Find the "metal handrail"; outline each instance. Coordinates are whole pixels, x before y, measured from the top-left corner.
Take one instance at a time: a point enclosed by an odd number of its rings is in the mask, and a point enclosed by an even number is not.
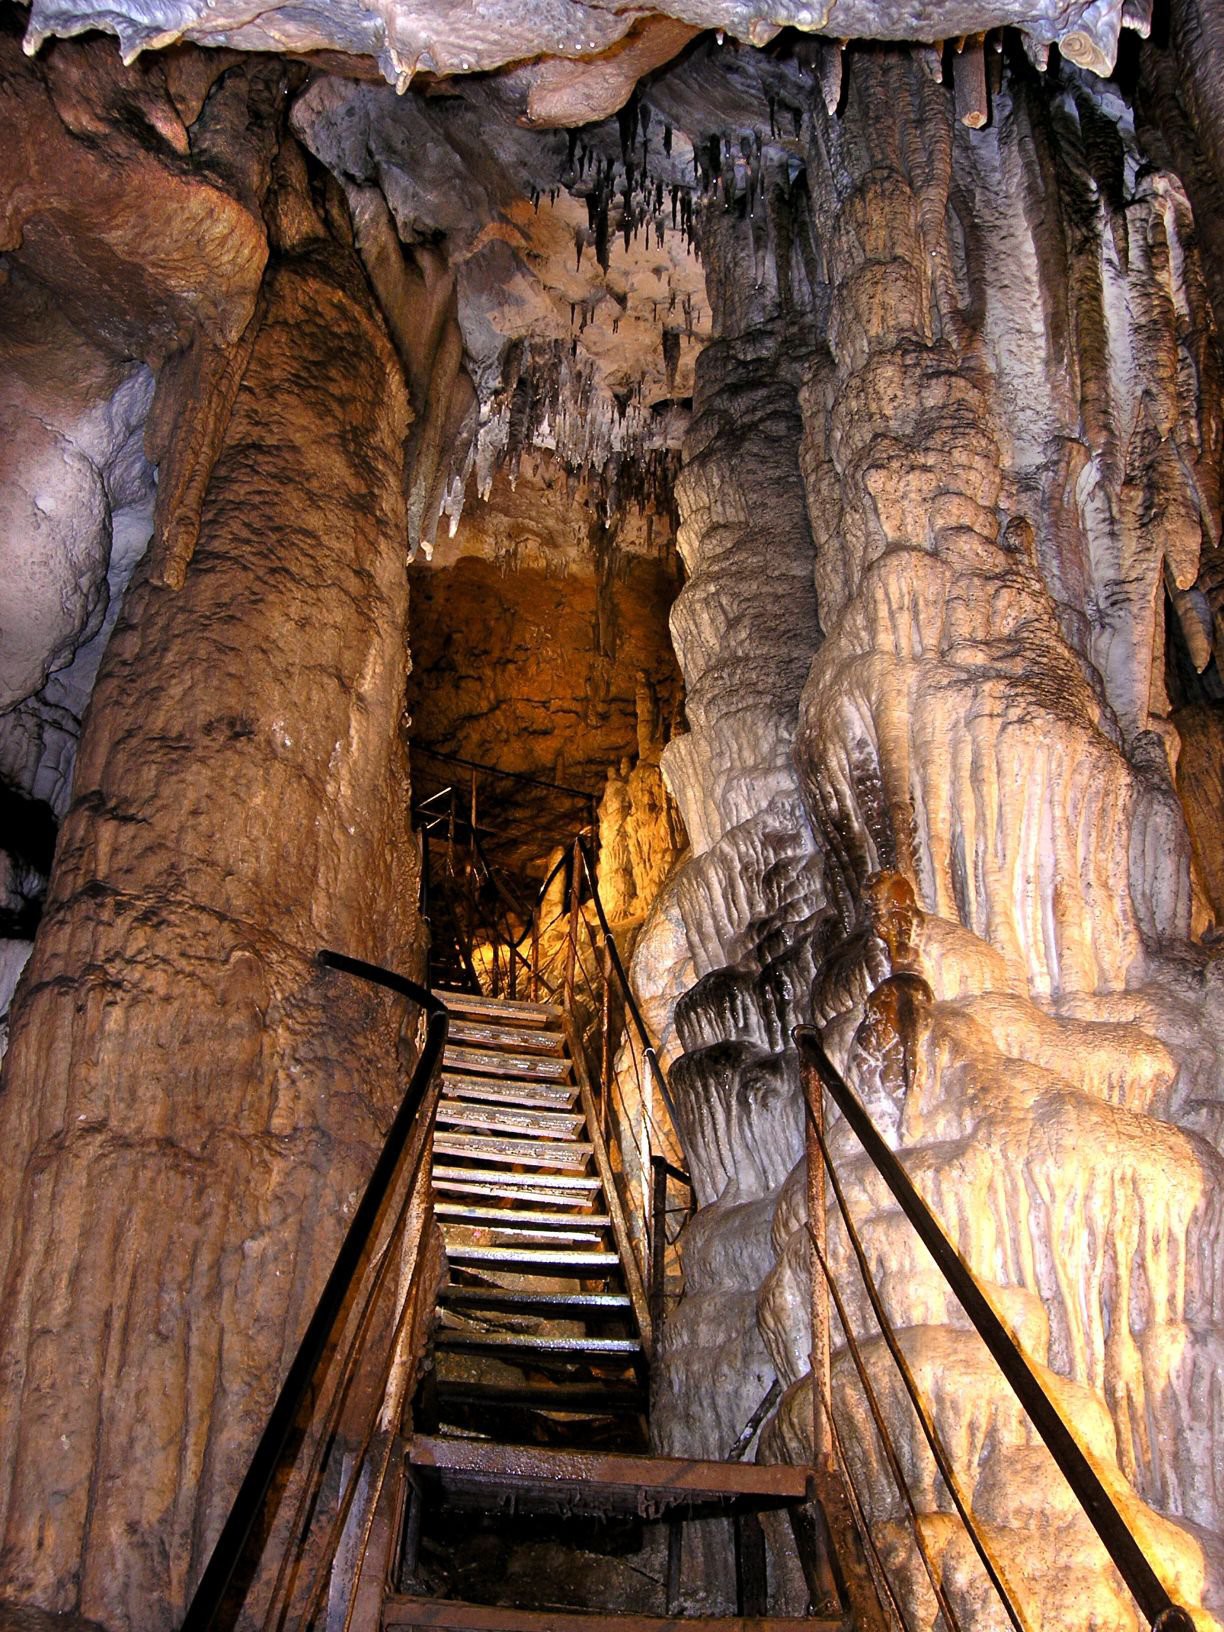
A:
[[[418,1112],[441,1063],[448,1027],[448,1009],[430,991],[396,972],[330,950],[320,950],[315,957],[320,965],[375,984],[414,1001],[427,1015],[425,1043],[391,1127],[243,1479],[181,1625],[180,1632],[205,1632],[212,1628],[251,1533],[260,1518],[294,1422],[307,1395],[362,1258],[373,1239],[377,1221],[416,1122]],[[407,1188],[413,1189],[428,1142],[421,1141]]]
[[[992,1308],[977,1281],[852,1090],[827,1055],[817,1029],[798,1025],[792,1032],[802,1064],[817,1075],[931,1255],[1020,1402],[1154,1632],[1195,1632],[1191,1615],[1170,1598],[1111,1497],[1012,1336]],[[807,1118],[819,1133],[819,1118],[809,1096],[805,1095]]]
[[[595,876],[596,870],[585,835],[580,834],[576,839],[612,967],[627,1010],[632,1019],[646,1058],[658,1085],[678,1139],[680,1126],[667,1079],[650,1038],[631,987],[600,897]],[[690,1175],[675,1170],[675,1174],[691,1185]]]

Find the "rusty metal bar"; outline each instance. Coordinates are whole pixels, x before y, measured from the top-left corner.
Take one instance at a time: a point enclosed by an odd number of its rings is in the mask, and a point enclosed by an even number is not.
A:
[[[603,963],[601,1001],[601,1057],[599,1091],[599,1105],[602,1135],[607,1142],[610,1129],[610,1111],[614,1062],[612,1052],[611,1019],[611,986],[609,962],[605,945]]]
[[[651,1155],[652,1195],[650,1226],[651,1257],[650,1302],[652,1321],[656,1332],[660,1330],[666,1313],[665,1265],[666,1261],[666,1216],[668,1165],[664,1159],[656,1155]]]
[[[580,913],[581,874],[579,864],[581,853],[579,840],[575,839],[573,849],[573,862],[570,879],[569,913],[564,982],[563,986],[566,1012],[572,1012],[578,943],[578,925]]]
[[[892,1150],[886,1144],[849,1085],[833,1065],[815,1028],[799,1025],[793,1032],[803,1065],[819,1077],[961,1303],[1075,1495],[1136,1602],[1156,1632],[1193,1632],[1193,1622],[1187,1611],[1172,1600],[1125,1523],[1114,1502],[1022,1353]],[[823,1152],[832,1182],[837,1186],[837,1177],[821,1135]]]
[[[654,1337],[652,1318],[643,1276],[628,1228],[615,1174],[609,1159],[607,1147],[602,1137],[583,1056],[573,1025],[571,1011],[568,1007],[562,1019],[579,1088],[579,1101],[586,1116],[595,1167],[603,1188],[626,1288],[630,1298],[647,1361],[652,1357]]]
[[[810,1292],[813,1435],[814,1462],[819,1468],[831,1465],[832,1447],[829,1425],[831,1410],[831,1347],[828,1296],[824,1281],[816,1272],[816,1264],[813,1260]],[[802,1073],[807,1110],[806,1130],[806,1177],[808,1218],[812,1236],[813,1259],[826,1251],[827,1229],[825,1177],[820,1145],[824,1124],[823,1093],[817,1080],[814,1085],[809,1070]]]
[[[624,998],[627,1010],[638,1033],[643,1049],[661,1093],[666,1108],[678,1138],[680,1134],[680,1122],[671,1096],[670,1089],[633,993],[599,894],[596,882],[596,868],[584,838],[580,834],[575,842],[592,889],[592,898],[608,949],[611,963]]]

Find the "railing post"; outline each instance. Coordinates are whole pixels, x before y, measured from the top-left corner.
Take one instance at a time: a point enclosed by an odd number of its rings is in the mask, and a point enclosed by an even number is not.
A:
[[[823,1469],[832,1467],[833,1456],[829,1417],[831,1409],[831,1350],[828,1293],[820,1263],[820,1256],[827,1262],[827,1229],[825,1176],[818,1132],[824,1132],[824,1109],[823,1086],[818,1071],[800,1050],[800,1068],[803,1090],[808,1110],[805,1125],[807,1200],[809,1223],[815,1245],[809,1252],[811,1279],[811,1355],[814,1465]]]
[[[602,1132],[606,1142],[609,1134],[612,1076],[614,1066],[611,1031],[611,972],[609,955],[605,944],[602,960],[601,1032],[600,1114]]]
[[[651,1157],[652,1180],[651,1225],[651,1253],[650,1300],[652,1327],[656,1335],[660,1332],[666,1311],[666,1285],[665,1281],[666,1249],[667,1162],[656,1154]]]
[[[579,839],[575,839],[573,848],[571,876],[568,930],[564,982],[564,995],[567,1012],[572,1012],[573,1004],[577,950],[582,858]]]
[[[431,887],[430,842],[428,822],[421,827],[420,911],[422,919],[430,925],[432,938],[431,907]]]

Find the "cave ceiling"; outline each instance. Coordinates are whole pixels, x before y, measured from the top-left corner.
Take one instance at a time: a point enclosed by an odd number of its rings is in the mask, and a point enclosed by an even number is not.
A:
[[[763,47],[785,27],[834,38],[929,42],[1016,26],[1038,54],[1056,42],[1064,56],[1099,73],[1112,69],[1122,26],[1148,30],[1151,0],[1095,0],[1071,5],[1055,0],[802,0],[682,0],[665,8],[572,0],[488,0],[479,6],[390,0],[340,5],[324,0],[269,5],[263,0],[115,0],[103,5],[71,0],[34,0],[27,42],[32,50],[47,38],[102,28],[118,35],[125,59],[180,41],[254,51],[336,52],[377,65],[378,73],[403,90],[416,74],[457,75],[513,68],[520,92],[538,101],[531,113],[539,123],[580,124],[612,111],[640,77],[675,56],[698,30],[714,29]]]
[[[889,0],[755,6],[695,0],[666,12],[557,1],[460,5],[258,5],[245,0],[123,0],[104,6],[40,0],[8,8],[42,71],[56,115],[87,148],[125,139],[134,159],[176,181],[189,172],[252,204],[269,161],[257,134],[238,153],[235,131],[215,129],[234,66],[283,75],[296,137],[341,188],[358,247],[406,367],[415,419],[408,544],[429,554],[440,525],[454,533],[469,495],[487,497],[498,470],[516,471],[524,449],[551,453],[612,525],[631,507],[666,519],[692,394],[694,361],[715,328],[701,246],[703,213],[711,207],[746,218],[749,285],[767,278],[805,185],[804,111],[814,99],[837,105],[846,42],[901,39],[921,44],[931,76],[986,86],[982,63],[1006,42],[1043,68],[1052,44],[1080,69],[1110,73],[1122,28],[1148,34],[1151,8],[1144,0],[1095,0],[1088,5],[1010,0],[898,5]],[[48,281],[37,255],[38,222],[12,219],[3,248],[27,234],[10,267]],[[153,368],[191,343],[192,326],[172,312],[174,328],[142,351]],[[197,315],[232,344],[249,310],[239,301],[233,311]],[[84,33],[85,56],[68,57],[55,40]],[[803,305],[820,298],[809,270],[797,273]],[[82,306],[87,329],[99,302],[60,290]],[[105,306],[111,331],[124,319],[122,298]],[[132,265],[150,264],[146,244],[133,242]],[[446,322],[457,339],[448,359]],[[97,31],[118,36],[117,53]]]

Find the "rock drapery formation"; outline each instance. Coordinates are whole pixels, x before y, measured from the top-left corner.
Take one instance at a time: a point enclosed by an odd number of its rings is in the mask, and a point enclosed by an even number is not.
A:
[[[572,7],[573,50],[518,12],[483,16],[481,39],[421,41],[407,9],[339,25],[292,12],[107,16],[128,47],[196,37],[296,58],[181,48],[124,68],[107,40],[83,39],[24,62],[9,18],[0,38],[5,461],[1,769],[31,826],[6,876],[0,982],[16,979],[58,820],[62,825],[46,913],[15,1007],[0,1110],[5,1175],[0,1322],[0,1594],[122,1628],[174,1625],[386,1120],[395,1084],[395,1014],[313,968],[318,943],[405,968],[421,953],[403,743],[409,551],[427,554],[437,520],[498,530],[552,593],[527,535],[534,446],[597,543],[591,643],[608,658],[612,545],[630,501],[659,508],[674,474],[686,584],[671,619],[687,716],[660,758],[691,843],[637,939],[636,982],[671,1072],[698,1204],[657,1387],[661,1448],[724,1456],[775,1376],[785,1388],[758,1455],[807,1457],[813,1416],[802,1124],[790,1026],[812,1018],[1077,1427],[1171,1590],[1211,1626],[1224,1619],[1221,1285],[1221,649],[1219,269],[1212,209],[1222,184],[1214,17],[1176,0],[1169,42],[1106,84],[1120,22],[1147,26],[1142,6],[962,9],[940,31],[1024,23],[1030,51],[964,48],[989,85],[989,123],[934,51],[781,42],[772,53],[689,39],[707,21],[764,41],[778,21],[813,28],[816,14],[649,17]],[[1137,1624],[1084,1522],[846,1129],[833,1125],[834,1150],[889,1311],[1002,1569],[1032,1626]],[[659,782],[663,658],[635,700],[640,764],[611,768],[601,835],[618,915],[634,926],[660,886],[659,856],[677,837]],[[832,1409],[891,1574],[916,1623],[936,1624],[928,1584],[836,1331]],[[941,1583],[966,1624],[999,1616],[895,1386],[885,1396]],[[680,52],[618,119],[567,137],[516,123],[575,124]],[[834,1218],[831,1253],[874,1370],[880,1345]],[[88,23],[88,10],[38,0],[30,38]],[[458,661],[453,717],[481,715],[491,689]],[[460,93],[437,73],[512,64]],[[669,595],[655,539],[633,571]],[[1056,35],[1070,48],[1045,78],[1029,62]],[[431,74],[407,100],[369,79]],[[874,34],[930,29],[877,8]],[[823,22],[852,34],[859,10],[839,6]],[[466,483],[486,502],[460,520]]]
[[[247,0],[215,13],[200,0],[158,6],[139,0],[99,8],[80,0],[33,0],[28,38],[33,48],[50,35],[66,36],[100,25],[118,34],[125,58],[181,40],[243,49],[349,53],[404,90],[417,73],[455,75],[517,65],[521,90],[533,93],[540,121],[579,125],[616,111],[640,78],[679,54],[697,29],[720,29],[756,46],[765,46],[786,26],[843,40],[858,37],[922,41],[967,36],[1010,25],[1020,30],[1029,50],[1041,61],[1055,42],[1067,59],[1106,74],[1112,69],[1124,25],[1146,34],[1152,25],[1150,4],[1095,0],[1059,5],[1053,0],[956,0],[951,4],[902,4],[897,0],[833,0],[823,8],[788,0],[768,6],[741,0],[686,0],[685,5],[623,9],[575,0],[547,9],[501,0],[472,17],[438,16],[430,7],[404,0],[385,6],[356,6],[339,13],[286,1],[272,6]]]
[[[956,131],[944,92],[909,58],[854,60],[840,121],[814,116],[807,171],[817,287],[770,289],[754,311],[714,303],[733,336],[704,353],[681,500],[681,541],[692,575],[672,618],[694,728],[664,758],[697,853],[672,879],[638,950],[637,979],[676,1058],[672,1073],[702,1207],[689,1231],[687,1297],[669,1331],[667,1385],[674,1448],[724,1450],[775,1373],[787,1391],[762,1436],[762,1456],[807,1455],[812,1425],[800,1100],[788,1027],[809,1014],[1080,1432],[1175,1593],[1211,1624],[1224,1610],[1218,1460],[1207,1425],[1218,1389],[1220,960],[1196,940],[1213,926],[1169,770],[1179,747],[1165,690],[1165,597],[1201,630],[1200,563],[1219,549],[1219,378],[1189,212],[1177,178],[1143,164],[1127,103],[1066,69],[1048,101],[1017,70],[996,92],[988,131]],[[882,1295],[1004,1576],[1032,1625],[1064,1625],[1069,1600],[1096,1625],[1136,1624],[1085,1522],[854,1138],[839,1124],[833,1145]],[[805,628],[792,594],[783,624],[728,648],[719,587],[728,536],[751,561],[754,516],[740,460],[744,389],[722,358],[757,356],[750,383],[780,400],[770,455],[747,461],[773,477],[771,570],[815,583]],[[929,1620],[936,1609],[843,1348],[834,1356],[833,1411],[901,1596]],[[895,1379],[885,1402],[945,1589],[962,1621],[993,1625],[1001,1612],[972,1556]],[[779,369],[772,326],[788,304],[823,321],[805,362],[788,323],[787,369]],[[875,1364],[888,1369],[862,1293],[849,1313]],[[926,991],[910,1035],[898,1022],[898,979]],[[834,1264],[844,1289],[857,1282],[845,1237],[833,1229]],[[720,458],[704,427],[735,415],[742,423]],[[714,1401],[697,1379],[727,1373]]]

